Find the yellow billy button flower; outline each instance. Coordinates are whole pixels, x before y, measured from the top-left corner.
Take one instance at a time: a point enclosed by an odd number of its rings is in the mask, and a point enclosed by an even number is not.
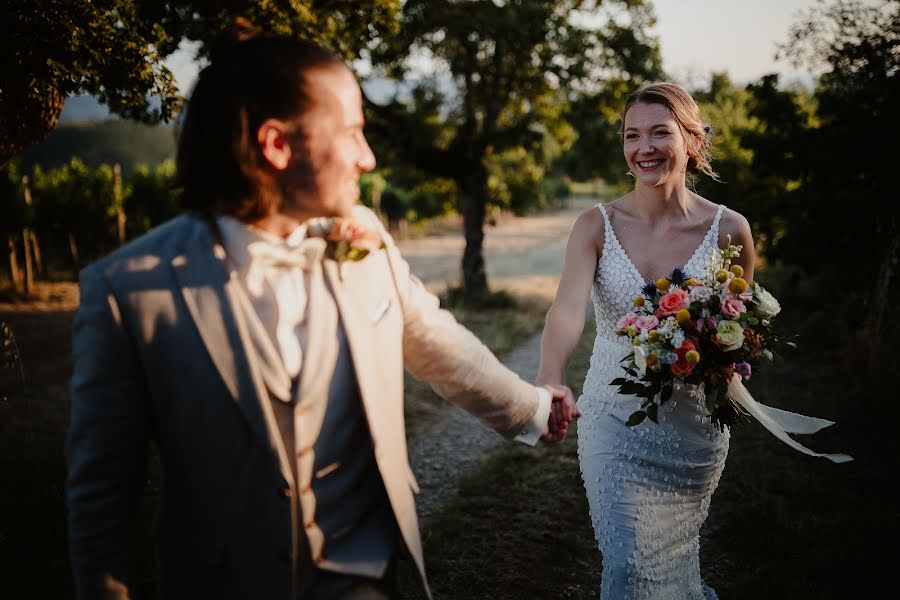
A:
[[[744,269],[739,265],[735,264],[730,267],[730,271],[738,278],[742,277],[744,273]]]
[[[678,323],[684,324],[690,321],[690,312],[686,309],[680,309],[675,313],[675,317]]]
[[[696,286],[700,283],[696,278],[692,277],[685,281],[686,285],[690,287]]]
[[[689,350],[685,355],[685,360],[690,364],[697,364],[700,359],[700,355],[698,351],[694,350]]]
[[[646,358],[646,366],[651,367],[657,363],[658,359],[657,355],[653,354],[649,354]]]
[[[748,284],[746,280],[740,277],[735,277],[729,282],[728,287],[731,292],[735,294],[740,294],[744,292],[748,289]]]
[[[662,277],[656,281],[656,288],[660,291],[665,291],[669,289],[671,284],[668,278]]]
[[[718,269],[715,274],[715,279],[720,283],[724,283],[728,278],[728,272],[723,269]]]
[[[658,331],[654,329],[647,332],[648,338],[650,341],[654,341],[658,339],[659,335]]]
[[[639,307],[643,306],[645,303],[645,299],[644,297],[639,295],[635,297],[633,302],[634,306]]]

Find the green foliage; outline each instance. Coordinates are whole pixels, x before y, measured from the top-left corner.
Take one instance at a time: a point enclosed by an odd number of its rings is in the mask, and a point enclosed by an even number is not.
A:
[[[129,181],[125,195],[124,207],[127,218],[127,232],[129,237],[136,237],[152,227],[176,216],[180,211],[177,192],[172,188],[175,171],[175,163],[170,159],[152,169],[144,165],[139,165]]]
[[[310,0],[96,0],[89,2],[46,0],[37,7],[32,0],[9,0],[3,14],[9,26],[0,39],[0,55],[8,57],[0,74],[0,165],[30,145],[44,138],[54,128],[66,96],[75,93],[93,93],[116,114],[150,123],[170,120],[180,109],[184,100],[163,60],[175,51],[183,38],[201,42],[200,55],[207,55],[222,30],[238,16],[248,18],[265,31],[309,37],[335,49],[346,58],[353,58],[374,39],[394,33],[399,0],[332,0],[323,3]]]
[[[17,162],[10,162],[4,168],[0,168],[0,214],[4,215],[0,223],[0,233],[20,233],[22,227],[29,223],[32,217],[31,212],[22,200],[22,192],[20,168]]]
[[[488,183],[491,195],[492,203],[502,208],[511,210],[517,214],[524,214],[529,208],[540,208],[546,205],[547,198],[541,185],[545,170],[538,164],[533,155],[528,153],[523,146],[507,149],[503,153],[488,157],[488,166],[491,174]]]
[[[33,226],[41,235],[49,240],[64,240],[71,232],[82,244],[82,252],[88,256],[96,256],[110,250],[116,244],[115,198],[113,169],[106,164],[92,170],[80,160],[75,158],[64,166],[46,171],[39,167],[35,168],[31,184],[35,215]]]

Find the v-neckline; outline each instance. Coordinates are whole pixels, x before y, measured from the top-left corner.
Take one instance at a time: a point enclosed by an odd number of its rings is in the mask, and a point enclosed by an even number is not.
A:
[[[642,282],[654,282],[666,275],[661,275],[654,279],[648,279],[643,276],[626,251],[619,241],[614,229],[606,207],[603,208],[604,219],[608,227],[612,240],[621,252],[625,260],[632,270],[634,274],[638,276]],[[712,222],[698,245],[683,265],[674,264],[673,268],[679,268],[686,269],[689,264],[693,261],[697,254],[704,246],[708,238],[712,232],[720,218],[720,216],[724,205],[719,205]]]

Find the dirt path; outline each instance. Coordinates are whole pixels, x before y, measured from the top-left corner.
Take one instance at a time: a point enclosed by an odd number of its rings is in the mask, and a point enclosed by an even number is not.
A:
[[[566,242],[575,220],[579,214],[597,202],[592,200],[570,200],[564,210],[506,220],[493,227],[488,227],[485,232],[484,253],[489,284],[492,289],[504,289],[518,295],[538,295],[552,301],[564,259]],[[465,243],[461,232],[413,240],[398,241],[398,245],[413,271],[431,291],[438,292],[457,282]]]
[[[517,219],[490,229],[486,232],[485,257],[489,282],[493,289],[504,289],[518,295],[536,295],[551,301],[555,294],[564,259],[567,238],[576,217],[594,202],[578,200],[562,211]],[[424,522],[435,513],[456,493],[458,479],[479,464],[489,451],[504,442],[500,436],[484,427],[470,415],[448,403],[443,418],[410,440],[410,460],[422,493],[417,498],[417,513]],[[401,242],[400,247],[412,269],[432,291],[439,292],[456,278],[464,243],[461,234]],[[505,364],[527,381],[534,380],[538,366],[541,334],[537,334],[502,359]]]

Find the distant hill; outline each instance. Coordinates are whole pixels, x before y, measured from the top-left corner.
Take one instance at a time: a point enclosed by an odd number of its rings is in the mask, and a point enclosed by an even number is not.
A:
[[[19,157],[23,172],[30,172],[35,164],[40,164],[45,169],[59,166],[77,156],[88,165],[94,167],[104,164],[121,164],[125,174],[129,173],[139,164],[154,166],[164,160],[175,156],[175,129],[170,126],[149,126],[128,120],[117,119],[97,122],[61,122],[45,141],[29,148]]]

